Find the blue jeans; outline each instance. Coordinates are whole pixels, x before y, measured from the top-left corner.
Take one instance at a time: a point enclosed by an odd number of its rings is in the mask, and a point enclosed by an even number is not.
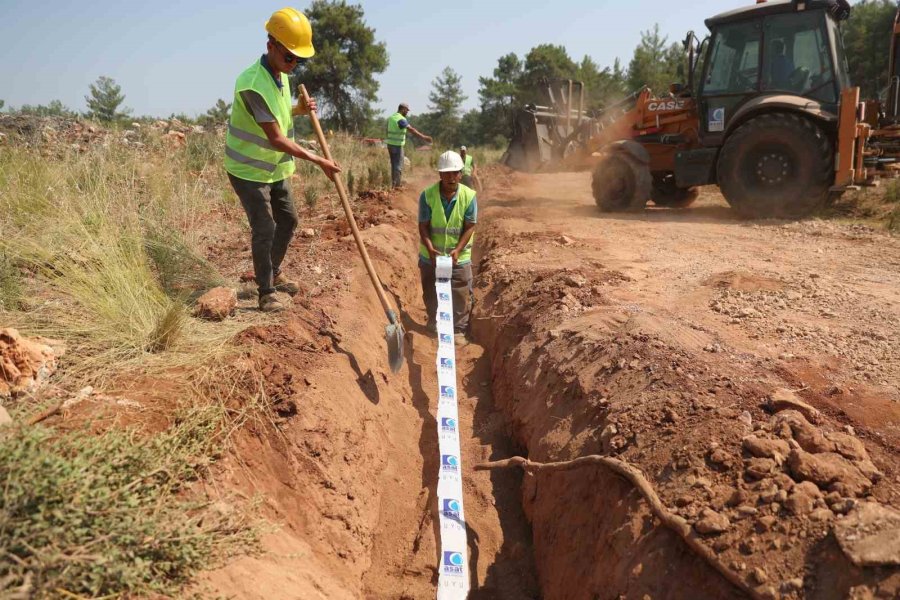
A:
[[[403,162],[403,146],[387,145],[391,165],[392,187],[396,188],[401,186]]]

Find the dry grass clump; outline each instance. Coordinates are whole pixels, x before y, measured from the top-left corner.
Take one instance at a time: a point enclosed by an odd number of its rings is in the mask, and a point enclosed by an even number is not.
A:
[[[5,325],[15,326],[25,332],[59,338],[75,350],[69,354],[67,373],[80,379],[101,377],[110,370],[147,362],[162,365],[196,361],[197,355],[219,350],[236,331],[236,325],[200,323],[186,317],[189,297],[224,281],[198,250],[203,225],[225,196],[218,190],[223,181],[210,183],[203,170],[213,170],[222,143],[209,135],[209,139],[178,149],[135,146],[108,140],[84,153],[70,152],[61,160],[49,162],[33,149],[11,147],[0,156],[0,317]]]

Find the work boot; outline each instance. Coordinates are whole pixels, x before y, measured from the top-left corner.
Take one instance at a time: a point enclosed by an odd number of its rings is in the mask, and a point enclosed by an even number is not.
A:
[[[292,296],[297,294],[300,290],[300,287],[298,283],[290,280],[282,273],[281,273],[274,277],[274,286],[276,290],[288,294]]]
[[[285,306],[279,301],[274,293],[263,294],[259,299],[259,307],[260,311],[270,313],[281,312],[285,310]]]

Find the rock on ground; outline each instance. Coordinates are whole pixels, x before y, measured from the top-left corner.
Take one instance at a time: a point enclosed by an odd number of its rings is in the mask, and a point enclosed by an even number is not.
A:
[[[223,320],[234,314],[237,304],[237,297],[236,293],[233,289],[225,287],[216,287],[203,294],[197,301],[196,307],[194,312],[195,316],[205,319],[217,321]]]
[[[26,338],[13,328],[0,329],[0,398],[13,397],[33,391],[48,379],[57,368],[57,359],[65,353],[65,347],[61,342],[40,337]]]
[[[838,521],[834,527],[834,532],[841,549],[854,564],[861,567],[872,566],[900,565],[900,511],[872,502],[868,502],[860,505],[844,518]]]

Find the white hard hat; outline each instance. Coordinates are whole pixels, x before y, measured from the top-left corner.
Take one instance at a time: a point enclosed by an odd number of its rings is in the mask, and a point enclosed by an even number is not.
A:
[[[460,151],[467,151],[467,147],[465,145],[461,145],[463,146],[460,146]]]
[[[463,170],[464,166],[463,160],[457,152],[451,151],[446,151],[438,157],[437,168],[438,172],[454,172]]]

